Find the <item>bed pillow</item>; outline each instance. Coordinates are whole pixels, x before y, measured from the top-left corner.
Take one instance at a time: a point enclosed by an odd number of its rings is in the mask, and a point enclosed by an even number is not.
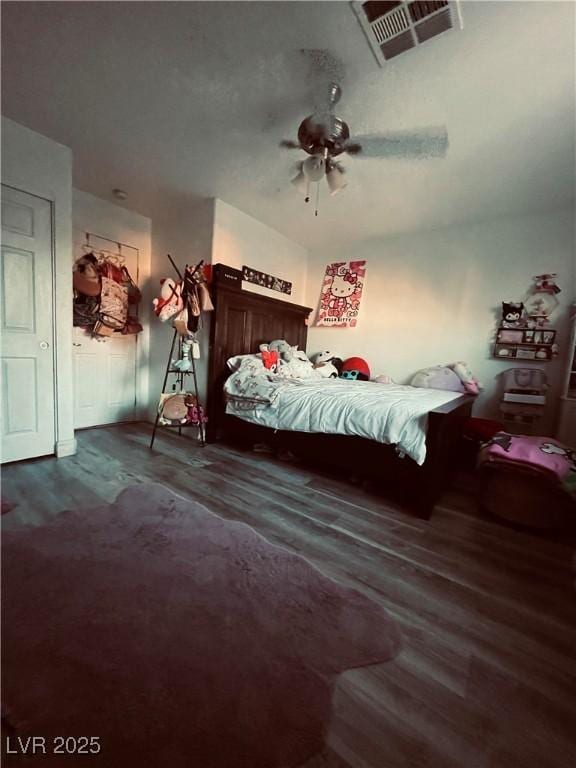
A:
[[[227,363],[228,368],[232,371],[237,371],[242,365],[244,361],[251,360],[258,361],[264,367],[262,359],[260,353],[254,353],[252,354],[238,355],[228,358]]]

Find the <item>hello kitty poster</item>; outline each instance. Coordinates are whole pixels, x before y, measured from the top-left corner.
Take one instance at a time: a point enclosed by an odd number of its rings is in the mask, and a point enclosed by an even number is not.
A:
[[[322,286],[319,309],[315,325],[343,328],[356,326],[366,271],[366,261],[336,262],[327,266]]]

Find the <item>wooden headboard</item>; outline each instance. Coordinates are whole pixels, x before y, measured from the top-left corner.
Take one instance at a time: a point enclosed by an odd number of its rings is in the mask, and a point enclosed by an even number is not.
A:
[[[277,339],[282,339],[305,350],[307,338],[307,323],[311,308],[298,305],[229,286],[224,283],[214,285],[211,293],[215,309],[211,319],[210,344],[207,393],[207,411],[209,419],[207,433],[208,440],[216,439],[223,423],[224,409],[223,384],[230,372],[226,365],[226,360],[235,355],[259,352],[259,345]]]

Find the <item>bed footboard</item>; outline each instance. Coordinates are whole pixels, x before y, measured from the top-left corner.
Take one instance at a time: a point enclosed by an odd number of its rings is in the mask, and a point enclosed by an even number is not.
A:
[[[427,436],[427,456],[423,466],[418,466],[411,458],[398,456],[394,447],[358,437],[348,436],[279,431],[245,422],[232,415],[225,416],[225,436],[249,445],[258,442],[266,442],[280,450],[288,450],[312,464],[342,470],[346,478],[353,475],[372,480],[382,494],[401,503],[420,517],[428,520],[436,502],[446,488],[455,465],[464,423],[470,415],[474,397],[463,396],[430,412]]]

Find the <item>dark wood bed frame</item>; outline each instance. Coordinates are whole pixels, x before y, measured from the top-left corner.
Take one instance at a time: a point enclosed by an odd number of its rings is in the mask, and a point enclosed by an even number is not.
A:
[[[385,494],[400,501],[419,516],[428,519],[436,502],[448,484],[451,472],[456,463],[464,423],[471,413],[473,396],[464,395],[430,412],[426,443],[427,455],[423,466],[418,466],[410,457],[400,458],[393,447],[359,437],[293,432],[275,432],[271,429],[249,423],[225,413],[223,383],[230,373],[225,361],[234,355],[258,352],[260,344],[276,339],[285,339],[291,344],[306,350],[308,316],[312,309],[232,287],[224,283],[213,286],[214,311],[211,324],[207,403],[207,440],[232,439],[250,444],[267,441],[292,451],[300,457],[345,470],[349,476],[356,475],[374,480]]]

